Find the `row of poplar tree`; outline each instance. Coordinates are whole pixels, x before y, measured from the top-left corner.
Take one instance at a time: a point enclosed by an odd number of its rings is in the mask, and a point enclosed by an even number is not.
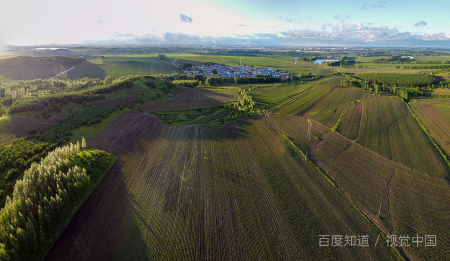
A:
[[[81,148],[87,146],[83,137],[82,143],[72,144],[57,148],[48,154],[39,164],[33,163],[29,169],[25,171],[23,179],[16,182],[12,198],[7,197],[5,206],[0,212],[0,260],[33,260],[40,245],[45,245],[54,233],[54,227],[60,224],[67,208],[88,190],[90,179],[85,169],[75,165],[68,160],[69,156],[77,153]]]

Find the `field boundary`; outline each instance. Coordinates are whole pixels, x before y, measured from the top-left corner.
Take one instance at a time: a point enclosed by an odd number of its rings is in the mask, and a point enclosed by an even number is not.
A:
[[[89,134],[89,136],[87,136],[87,140],[88,140],[94,136],[99,132],[110,124],[120,116],[128,111],[118,111],[122,113],[117,113],[117,116],[114,117],[101,128],[92,133]],[[109,118],[106,118],[105,121],[106,123],[106,120]],[[98,124],[100,124],[104,123],[102,122],[100,123]],[[110,116],[112,116],[111,114]],[[113,113],[114,115],[114,112]]]
[[[353,201],[347,196],[345,194],[340,188],[336,181],[329,175],[317,164],[313,160],[306,156],[303,152],[290,138],[286,136],[282,130],[277,127],[274,123],[270,121],[271,124],[278,130],[279,130],[283,137],[289,141],[292,146],[304,156],[306,160],[316,168],[323,176],[340,194],[346,198],[349,203],[362,215],[364,219],[382,235],[385,241],[388,240],[384,232],[379,228],[375,224],[363,211],[359,209]],[[401,247],[397,248],[391,243],[390,245],[397,254],[404,260],[409,260]]]
[[[367,96],[372,93],[366,93],[361,100],[352,100],[348,101],[344,109],[335,125],[330,129],[334,132],[336,132],[339,126],[342,121],[342,120],[345,115],[346,111],[350,105],[350,104],[355,103],[356,103],[360,102],[368,97]]]
[[[441,155],[444,159],[450,169],[450,162],[448,158],[431,136],[429,132],[420,120],[414,113],[410,107],[408,103],[406,103],[407,106],[411,114],[416,120],[420,126],[426,134],[437,149]]]
[[[289,100],[287,102],[277,106],[270,110],[271,111],[279,110],[281,108],[292,103],[302,97],[314,91],[318,88],[336,79],[336,76],[334,77],[328,81],[314,87],[309,88],[302,93],[299,93],[299,95]],[[283,102],[281,101],[276,104]]]
[[[322,170],[321,167],[308,157],[306,155],[290,138],[286,136],[285,132],[279,128],[276,124],[271,121],[268,113],[264,113],[261,108],[257,106],[261,111],[268,121],[284,138],[288,140],[293,147],[309,162],[325,177],[340,194],[344,196],[347,200],[364,218],[364,219],[380,233],[387,242],[387,238],[385,234],[376,224],[376,222],[372,221],[364,212],[359,209],[351,199],[341,190],[339,185],[330,175],[326,174],[326,171]],[[391,243],[390,245],[399,255],[403,260],[409,260],[409,257],[405,253],[401,246],[397,247]]]

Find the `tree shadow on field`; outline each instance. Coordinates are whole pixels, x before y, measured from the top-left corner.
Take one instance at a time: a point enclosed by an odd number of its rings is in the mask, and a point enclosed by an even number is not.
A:
[[[147,260],[146,252],[147,248],[146,243],[139,232],[139,228],[135,221],[133,207],[134,198],[130,196],[129,186],[124,183],[123,161],[119,158],[105,175],[102,180],[75,215],[46,256],[44,260],[72,260],[76,261],[87,260]]]

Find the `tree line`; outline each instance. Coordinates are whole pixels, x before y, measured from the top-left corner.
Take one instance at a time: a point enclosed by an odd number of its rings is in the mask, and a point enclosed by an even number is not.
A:
[[[6,175],[6,179],[13,179],[19,174],[23,172],[26,168],[30,167],[33,162],[37,162],[43,157],[50,151],[54,149],[56,145],[51,143],[43,142],[37,144],[22,138],[14,141],[11,145],[5,146],[0,146],[0,172],[8,170]]]
[[[59,226],[65,218],[64,214],[72,203],[76,202],[89,189],[90,178],[85,169],[75,164],[70,158],[80,152],[81,146],[77,143],[58,148],[48,154],[39,164],[33,163],[29,169],[25,171],[23,179],[16,182],[12,197],[7,197],[5,207],[0,210],[0,260],[34,260],[40,247],[47,247],[47,243],[53,234],[55,227]],[[89,166],[89,160],[85,161]]]
[[[384,73],[363,73],[359,74],[360,78],[379,84],[392,86],[397,87],[425,87],[430,86],[433,84],[437,84],[438,80],[435,76],[426,74],[406,74]]]
[[[88,109],[76,111],[73,112],[60,119],[55,123],[44,127],[39,133],[30,135],[28,138],[34,138],[40,141],[48,143],[52,143],[60,145],[69,141],[72,135],[71,131],[80,127],[85,126],[90,126],[99,123],[113,112],[116,108],[99,108],[95,109]]]
[[[81,104],[85,101],[90,102],[104,99],[107,97],[101,94],[109,93],[126,87],[130,88],[135,80],[138,80],[135,78],[131,78],[107,85],[95,86],[92,88],[85,90],[64,92],[62,93],[52,94],[41,97],[32,98],[28,99],[20,99],[14,102],[9,108],[9,113],[13,114],[14,113],[30,111],[40,111],[46,108],[51,107],[55,108],[57,104],[62,107],[70,102]]]

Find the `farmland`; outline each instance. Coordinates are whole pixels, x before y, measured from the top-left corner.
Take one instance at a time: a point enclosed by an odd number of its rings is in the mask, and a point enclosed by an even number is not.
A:
[[[170,95],[169,97],[175,100],[207,100],[226,101],[230,101],[237,100],[238,96],[239,95],[235,92],[240,89],[236,87],[203,87],[193,88],[181,86],[178,86]]]
[[[417,258],[434,260],[450,258],[449,253],[444,250],[450,243],[450,230],[447,225],[450,221],[449,211],[446,206],[450,198],[450,190],[446,181],[441,179],[437,179],[417,172],[379,155],[353,142],[334,132],[314,121],[311,136],[319,138],[308,141],[306,137],[307,118],[278,115],[271,115],[271,120],[299,145],[303,151],[308,147],[308,152],[316,163],[327,173],[349,200],[355,203],[381,230],[393,235],[436,235],[439,239],[439,246],[430,248],[424,247],[415,247],[403,248],[411,258],[411,254]]]
[[[392,160],[419,171],[441,178],[447,177],[448,170],[447,165],[430,140],[411,115],[406,105],[400,98],[393,96],[376,96],[362,101],[362,111],[359,132],[356,141],[362,145]]]
[[[88,149],[82,149],[94,158],[105,151],[118,158],[102,179],[91,180],[92,195],[85,193],[71,205],[69,219],[46,237],[41,238],[42,229],[36,225],[40,250],[35,260],[376,260],[450,260],[450,212],[448,208],[450,168],[450,102],[446,77],[436,77],[423,70],[395,69],[415,64],[371,63],[397,50],[366,52],[339,48],[332,52],[298,47],[279,51],[274,49],[230,48],[120,47],[69,48],[88,58],[69,58],[64,68],[71,68],[70,59],[78,61],[76,68],[51,81],[44,80],[55,73],[46,71],[61,66],[50,62],[67,59],[56,56],[42,57],[18,57],[17,65],[0,67],[0,144],[1,157],[0,202],[13,210],[7,197],[16,194],[15,184],[20,184],[26,170],[43,159],[52,150],[69,142],[87,144]],[[238,65],[271,67],[303,75],[275,78],[261,74],[251,78],[230,79],[219,76],[186,75],[176,68],[209,62]],[[20,231],[0,230],[0,261],[3,253],[16,257],[28,246]],[[388,245],[385,238],[391,235],[437,235],[436,247]],[[361,236],[368,235],[368,246],[319,247],[320,235],[354,236],[358,244]],[[304,60],[355,56],[356,65],[331,66],[314,64]],[[59,179],[35,189],[39,194],[30,199],[42,203],[58,201],[58,197],[38,198],[43,193],[59,193]],[[22,216],[5,214],[0,220],[21,225],[36,221],[22,220]],[[418,63],[445,61],[447,57],[415,56]],[[29,81],[12,80],[41,75],[43,80]],[[307,138],[308,119],[313,125]],[[13,248],[16,239],[21,242],[20,248]],[[49,215],[56,217],[55,207]]]
[[[27,136],[29,131],[35,130],[40,131],[44,127],[48,125],[52,124],[58,121],[63,115],[59,115],[48,119],[41,119],[25,117],[21,116],[7,117],[0,120],[0,145],[7,145],[11,143],[15,139]]]
[[[273,129],[268,130],[264,120],[243,120],[217,128],[204,128],[183,126],[165,127],[153,116],[140,113],[130,113],[121,117],[88,141],[88,147],[102,148],[118,156],[118,160],[64,231],[47,256],[45,260],[73,260],[170,259],[179,258],[185,260],[203,259],[212,260],[225,259],[229,260],[294,259],[370,259],[396,260],[401,257],[389,247],[321,248],[318,243],[318,234],[366,234],[374,241],[378,233],[313,166],[303,159],[279,133]]]
[[[170,61],[161,61],[154,56],[149,56],[115,55],[105,56],[99,63],[97,60],[89,60],[76,65],[66,65],[62,64],[56,65],[25,65],[5,67],[0,67],[0,74],[9,79],[18,80],[47,79],[51,78],[59,73],[76,66],[75,68],[60,77],[62,78],[76,79],[85,77],[92,78],[96,78],[105,79],[108,75],[115,79],[122,76],[133,75],[142,75],[166,73],[168,74],[174,71],[179,71]]]
[[[108,55],[103,58],[101,63],[95,63],[87,61],[79,65],[73,70],[69,71],[67,77],[71,79],[82,78],[84,77],[105,79],[105,77],[110,76],[115,79],[122,76],[133,75],[141,75],[158,74],[162,73],[169,74],[175,71],[179,71],[171,62],[158,60],[155,56],[147,56],[117,55]]]
[[[450,155],[450,107],[442,106],[438,106],[426,104],[418,103],[412,103],[411,106],[412,109],[415,114],[425,126],[430,133],[433,138],[446,155]]]

